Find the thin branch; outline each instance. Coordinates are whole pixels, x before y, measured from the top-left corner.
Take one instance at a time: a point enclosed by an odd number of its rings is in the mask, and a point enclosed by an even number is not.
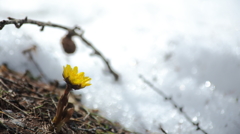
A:
[[[159,128],[164,134],[168,134],[160,125],[160,128]]]
[[[44,22],[28,19],[27,17],[24,19],[17,19],[9,17],[7,18],[10,20],[6,20],[0,21],[0,31],[5,25],[12,24],[13,24],[17,27],[15,28],[19,28],[24,24],[33,24],[37,25],[41,27],[40,31],[43,31],[45,26],[54,27],[66,30],[73,36],[78,36],[86,45],[90,47],[94,50],[94,54],[99,56],[104,62],[109,70],[109,71],[114,77],[116,81],[119,79],[119,75],[114,71],[113,71],[112,67],[111,67],[109,62],[92,44],[83,37],[83,35],[84,31],[79,27],[74,27],[73,29],[71,28],[56,24],[49,22]],[[78,29],[78,33],[77,31]]]
[[[83,43],[84,42],[90,47],[94,50],[94,54],[100,56],[107,66],[107,67],[112,75],[113,75],[116,81],[119,79],[119,75],[115,72],[113,71],[108,60],[105,58],[104,57],[93,45],[84,38],[82,34],[75,34],[78,36],[82,39]]]
[[[148,85],[152,89],[160,95],[167,101],[168,101],[185,117],[188,122],[195,126],[196,126],[196,130],[198,130],[205,134],[207,134],[207,132],[200,127],[199,124],[200,124],[199,122],[197,123],[193,122],[191,119],[183,109],[183,107],[178,106],[176,102],[171,98],[173,97],[170,97],[165,94],[160,90],[154,86],[151,82],[148,81],[141,75],[139,76],[142,81]]]
[[[42,70],[35,60],[34,59],[32,55],[32,51],[36,51],[36,47],[38,47],[34,45],[34,46],[30,48],[25,50],[21,53],[26,54],[28,53],[29,57],[29,58],[33,63],[37,69],[40,73],[41,77],[47,82],[48,81],[46,76],[44,74]]]

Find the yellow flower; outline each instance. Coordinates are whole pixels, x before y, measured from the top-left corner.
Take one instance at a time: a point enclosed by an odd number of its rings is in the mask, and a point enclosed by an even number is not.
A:
[[[92,85],[88,82],[90,82],[91,78],[87,77],[84,76],[84,72],[82,72],[78,73],[78,67],[76,66],[73,68],[69,65],[67,63],[66,67],[63,67],[63,76],[65,81],[73,87],[71,88],[78,89],[79,89]]]

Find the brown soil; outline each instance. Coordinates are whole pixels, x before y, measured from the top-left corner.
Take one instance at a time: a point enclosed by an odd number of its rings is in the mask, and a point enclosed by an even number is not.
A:
[[[56,111],[56,104],[64,89],[63,88],[59,88],[57,82],[51,84],[47,84],[43,83],[38,80],[29,77],[29,72],[24,74],[20,74],[8,69],[6,65],[2,65],[0,68],[0,134],[30,134],[34,133],[41,134],[46,134],[57,133],[54,131],[49,131],[52,126],[52,119],[54,118]],[[72,117],[62,128],[60,133],[64,134],[68,134],[109,133],[117,133],[126,134],[133,133],[123,129],[119,124],[110,122],[97,114],[97,110],[90,110],[85,108],[81,103],[81,96],[77,96],[71,93],[69,100],[74,104],[75,110]]]

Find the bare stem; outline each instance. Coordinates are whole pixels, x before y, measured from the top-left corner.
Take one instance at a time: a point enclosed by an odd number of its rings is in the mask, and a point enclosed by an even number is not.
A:
[[[76,36],[80,38],[86,45],[90,47],[94,50],[94,54],[99,56],[103,61],[106,65],[109,71],[114,77],[116,81],[119,79],[119,75],[114,71],[110,65],[109,61],[101,54],[101,52],[96,49],[90,42],[86,40],[83,36],[84,31],[79,27],[74,27],[73,29],[68,27],[57,24],[56,24],[49,22],[44,22],[28,19],[27,17],[24,19],[17,19],[9,17],[7,18],[10,20],[4,20],[0,21],[0,30],[6,25],[13,24],[17,27],[15,28],[19,28],[24,24],[33,24],[37,25],[41,27],[40,31],[43,31],[45,26],[54,27],[66,30],[70,33],[71,33],[72,36]]]

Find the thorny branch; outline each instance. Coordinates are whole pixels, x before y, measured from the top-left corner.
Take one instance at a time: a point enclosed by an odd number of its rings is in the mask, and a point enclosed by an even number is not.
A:
[[[197,122],[197,123],[192,121],[190,117],[188,116],[186,112],[184,112],[183,107],[178,106],[176,102],[172,99],[173,98],[166,95],[166,94],[157,88],[151,83],[145,79],[142,75],[138,76],[141,77],[139,78],[143,80],[142,81],[148,85],[152,89],[164,98],[165,100],[170,102],[181,114],[185,117],[188,122],[195,126],[196,126],[196,130],[198,130],[205,134],[209,134],[206,131],[201,128],[199,124],[201,123]]]
[[[83,37],[84,32],[81,28],[76,26],[77,27],[71,28],[60,25],[49,22],[44,22],[28,19],[27,17],[24,19],[17,19],[9,17],[7,18],[10,20],[4,20],[0,21],[0,31],[5,25],[12,24],[13,24],[17,27],[15,28],[19,28],[24,24],[33,24],[37,25],[41,27],[40,31],[43,31],[45,27],[46,26],[60,28],[68,31],[73,36],[78,36],[87,46],[91,47],[94,51],[93,55],[94,54],[97,55],[103,60],[110,72],[114,77],[116,81],[118,80],[119,76],[115,71],[113,71],[112,67],[110,65],[109,61],[102,55],[100,51],[99,51],[88,41]],[[78,33],[77,31],[78,29]]]

